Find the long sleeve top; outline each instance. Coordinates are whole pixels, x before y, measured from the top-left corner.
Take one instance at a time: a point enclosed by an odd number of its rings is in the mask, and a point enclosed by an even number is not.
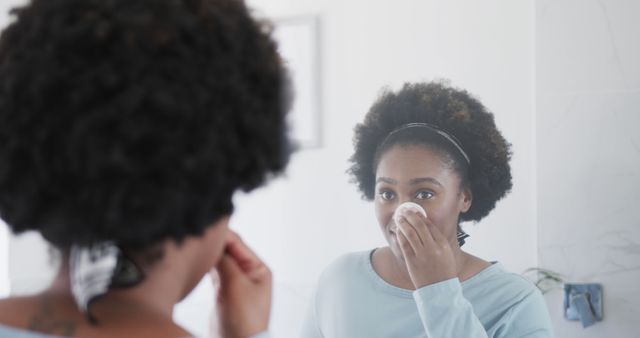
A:
[[[553,337],[548,311],[542,295],[532,283],[519,275],[506,272],[500,263],[494,263],[469,279],[462,282],[455,278],[426,286],[416,290],[409,290],[396,287],[385,282],[373,269],[370,251],[348,254],[338,259],[323,272],[312,300],[302,331],[301,338],[376,338],[411,337],[446,338],[458,337],[473,338],[497,337],[514,338],[542,338]]]

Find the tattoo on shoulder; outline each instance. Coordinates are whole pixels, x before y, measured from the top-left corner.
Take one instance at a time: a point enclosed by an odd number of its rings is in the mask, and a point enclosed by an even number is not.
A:
[[[51,335],[56,335],[70,337],[74,335],[76,329],[76,325],[73,321],[55,318],[55,312],[48,297],[44,295],[40,311],[29,319],[28,328],[29,330]]]

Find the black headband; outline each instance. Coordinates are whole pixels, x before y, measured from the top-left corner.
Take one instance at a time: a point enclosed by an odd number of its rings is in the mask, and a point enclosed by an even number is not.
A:
[[[450,134],[438,127],[434,125],[426,123],[409,123],[401,126],[391,131],[383,141],[380,146],[380,148],[386,143],[391,136],[401,131],[411,128],[425,128],[430,130],[440,135],[454,145],[455,147],[465,159],[468,165],[471,163],[470,159],[466,152],[463,149],[459,141],[454,136]]]

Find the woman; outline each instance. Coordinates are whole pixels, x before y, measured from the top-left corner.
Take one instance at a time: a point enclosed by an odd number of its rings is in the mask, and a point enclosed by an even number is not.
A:
[[[480,221],[511,188],[510,147],[496,127],[492,114],[468,93],[437,82],[405,85],[399,92],[385,92],[371,108],[364,121],[355,128],[355,151],[350,172],[365,198],[373,201],[379,226],[389,246],[368,251],[349,254],[340,258],[323,272],[301,337],[444,337],[551,337],[552,333],[545,303],[539,291],[529,282],[517,275],[506,272],[499,263],[485,261],[460,249],[467,236],[460,227],[462,221]],[[410,201],[419,205],[394,215],[398,206]]]
[[[0,215],[15,233],[36,230],[62,253],[61,269],[50,287],[37,295],[0,299],[0,337],[186,337],[192,335],[172,320],[172,307],[187,295],[212,267],[220,274],[219,313],[224,337],[247,337],[266,334],[271,300],[271,272],[227,225],[233,209],[232,196],[237,189],[248,191],[264,183],[267,177],[282,172],[289,158],[285,118],[288,105],[284,92],[286,81],[276,47],[265,27],[252,19],[242,0],[34,0],[14,12],[15,18],[0,38]]]

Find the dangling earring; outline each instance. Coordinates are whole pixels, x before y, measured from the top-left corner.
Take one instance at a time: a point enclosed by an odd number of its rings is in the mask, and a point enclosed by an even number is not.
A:
[[[460,226],[458,226],[457,233],[457,238],[459,246],[462,247],[465,243],[465,239],[471,236],[464,232]]]
[[[109,289],[131,287],[140,283],[144,278],[144,273],[135,263],[126,257],[120,248],[114,242],[104,242],[86,246],[72,245],[69,256],[71,288],[74,299],[80,310],[84,312],[89,322],[94,325],[98,322],[90,310],[91,303],[107,293]]]

